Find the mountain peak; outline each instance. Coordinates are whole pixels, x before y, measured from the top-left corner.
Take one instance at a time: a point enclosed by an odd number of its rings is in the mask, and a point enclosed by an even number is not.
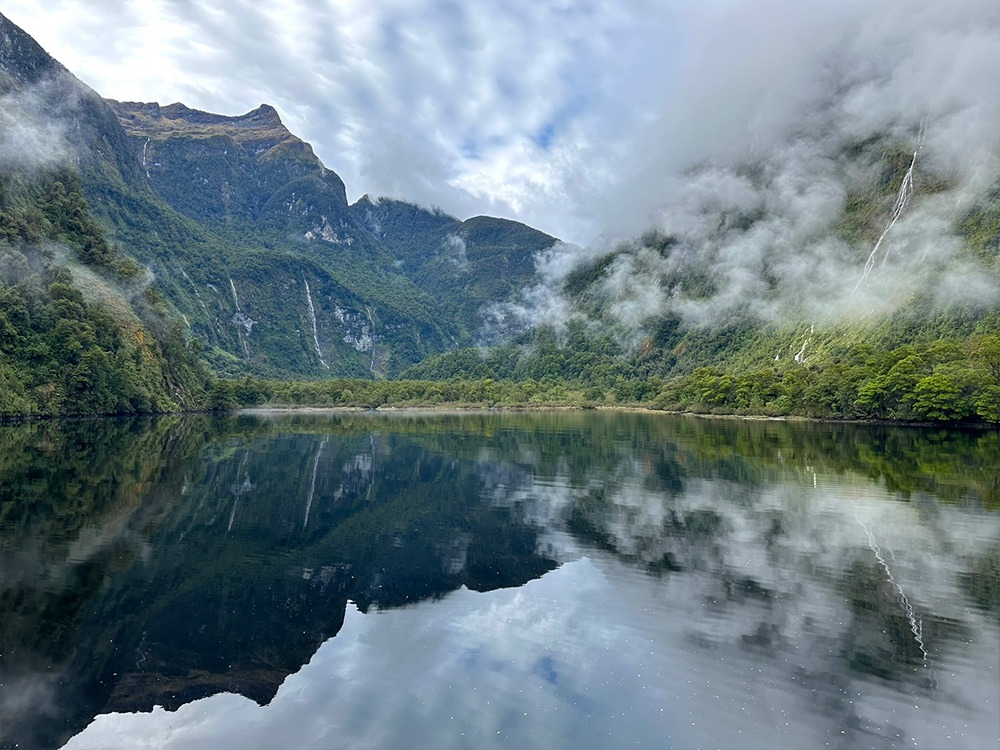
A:
[[[258,108],[247,113],[243,118],[253,118],[274,123],[278,125],[282,124],[280,117],[276,109],[272,106],[266,103],[262,103]]]
[[[192,108],[178,102],[162,106],[158,103],[107,101],[130,135],[140,135],[145,137],[164,138],[176,135],[195,137],[228,136],[241,143],[265,141],[274,144],[288,140],[298,140],[283,124],[277,111],[272,105],[264,104],[242,115],[231,116],[212,113]]]

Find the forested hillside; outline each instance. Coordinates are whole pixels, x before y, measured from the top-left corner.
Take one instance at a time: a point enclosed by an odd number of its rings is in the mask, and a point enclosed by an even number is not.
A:
[[[565,312],[563,319],[521,318],[522,331],[514,343],[492,349],[468,349],[432,357],[403,373],[407,378],[565,381],[583,399],[597,403],[642,403],[672,409],[727,413],[917,420],[1000,420],[1000,185],[995,184],[973,201],[946,175],[925,173],[913,207],[915,227],[923,210],[937,223],[932,234],[906,237],[890,251],[881,246],[888,234],[887,222],[912,176],[916,156],[904,147],[887,148],[884,139],[846,147],[838,156],[856,174],[844,204],[824,234],[802,237],[801,245],[785,249],[779,240],[755,250],[755,233],[769,232],[768,225],[779,220],[757,206],[745,211],[719,211],[705,236],[694,239],[654,231],[567,265],[569,270],[528,293]],[[719,262],[729,244],[757,257],[754,266],[736,258]],[[765,171],[745,168],[764,194],[769,188]],[[826,255],[808,257],[809,242],[816,243]],[[735,294],[736,284],[752,285],[752,293]]]
[[[537,254],[553,246],[557,239],[530,227],[507,220],[483,216],[473,217],[463,222],[452,216],[398,200],[386,199],[373,200],[366,195],[351,206],[351,212],[396,257],[399,270],[417,286],[433,295],[447,315],[458,322],[466,339],[490,339],[490,315],[495,305],[513,300],[536,280],[535,261]]]
[[[118,253],[90,216],[75,173],[67,169],[39,169],[32,172],[9,167],[0,177],[0,415],[59,414],[109,414],[164,411],[203,407],[210,382],[195,342],[185,338],[180,322],[173,320],[160,295],[146,285],[146,273],[131,259]]]

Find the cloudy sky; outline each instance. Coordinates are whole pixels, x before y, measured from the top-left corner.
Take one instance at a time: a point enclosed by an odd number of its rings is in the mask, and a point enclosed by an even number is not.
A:
[[[290,129],[311,143],[322,160],[344,178],[352,201],[365,192],[403,197],[465,216],[484,213],[517,218],[576,242],[585,241],[595,228],[588,195],[610,190],[621,177],[615,167],[643,124],[655,115],[655,93],[669,81],[688,30],[680,20],[686,3],[565,0],[544,3],[491,0],[475,3],[428,0],[281,2],[166,0],[151,2],[63,0],[57,3],[10,0],[2,11],[90,86],[106,97],[127,100],[174,102],[225,114],[240,114],[266,101],[276,106]]]
[[[116,99],[173,102],[234,116],[266,102],[276,107],[291,130],[313,144],[321,159],[344,178],[351,201],[366,193],[402,197],[465,217],[483,213],[519,219],[572,242],[584,243],[616,224],[633,231],[650,222],[670,194],[661,184],[670,173],[707,154],[756,142],[798,118],[789,114],[815,97],[820,74],[839,49],[852,46],[863,66],[918,60],[917,73],[944,71],[932,81],[936,92],[953,93],[965,85],[970,70],[953,71],[954,50],[985,50],[972,60],[972,76],[988,90],[1000,75],[996,3],[983,0],[632,0],[480,0],[474,3],[451,0],[276,0],[272,2],[185,0],[60,0],[42,4],[29,0],[5,0],[2,11],[100,94]],[[919,57],[924,39],[949,38],[953,41]],[[923,101],[898,87],[898,101]],[[867,110],[885,118],[886,109],[871,101]]]

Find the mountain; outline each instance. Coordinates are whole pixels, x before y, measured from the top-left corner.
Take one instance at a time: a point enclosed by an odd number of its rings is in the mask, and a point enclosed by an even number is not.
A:
[[[540,529],[529,521],[519,521],[511,509],[486,502],[483,495],[503,481],[525,481],[526,470],[421,445],[427,435],[373,434],[371,422],[345,415],[330,435],[196,416],[145,421],[46,421],[13,426],[9,435],[13,449],[0,456],[7,483],[0,498],[16,488],[26,502],[0,502],[0,520],[9,528],[33,529],[38,543],[23,549],[0,549],[0,561],[12,577],[0,591],[1,621],[0,748],[58,748],[101,713],[176,709],[187,702],[222,692],[239,693],[265,706],[285,679],[308,662],[322,643],[337,635],[349,605],[363,612],[407,606],[466,587],[479,592],[520,585],[551,570],[557,563],[540,550]],[[24,703],[17,694],[28,686],[39,686],[46,699]],[[459,496],[442,499],[441,486],[460,487]],[[302,499],[308,522],[290,507]],[[36,587],[40,569],[47,583]]]
[[[550,273],[527,293],[536,306],[508,307],[514,337],[486,353],[469,348],[433,356],[404,372],[405,379],[566,381],[590,403],[637,403],[684,411],[847,418],[1000,422],[1000,182],[974,186],[974,178],[946,168],[922,151],[919,130],[911,140],[887,134],[861,140],[823,143],[827,174],[814,180],[826,201],[820,214],[804,180],[792,201],[787,187],[801,166],[762,154],[725,168],[712,164],[692,169],[686,177],[692,186],[671,209],[676,232],[648,231],[630,240],[561,258],[555,247]]]
[[[672,177],[677,186],[657,228],[616,243],[579,249],[517,222],[487,217],[461,219],[398,199],[365,197],[349,205],[344,184],[267,104],[234,118],[171,104],[105,101],[44,52],[28,35],[2,18],[0,62],[3,258],[0,381],[8,383],[0,413],[78,410],[128,411],[204,403],[207,379],[193,370],[197,356],[217,375],[317,379],[329,377],[570,381],[589,403],[641,402],[685,410],[905,419],[1000,419],[1000,370],[994,370],[1000,322],[1000,192],[994,150],[941,148],[942,135],[927,139],[928,119],[861,132],[844,121],[843,84],[797,125],[746,152],[709,158]],[[87,396],[89,382],[118,383],[126,370],[128,387],[99,386],[106,399]],[[133,332],[99,342],[98,330]],[[79,359],[94,343],[105,354]],[[90,321],[67,338],[74,319]]]
[[[395,258],[349,214],[343,182],[315,158],[310,147],[287,131],[274,110],[266,105],[240,117],[225,117],[190,109],[185,106],[108,102],[124,128],[131,157],[140,166],[154,199],[136,207],[128,194],[99,182],[90,186],[95,209],[157,277],[168,298],[188,320],[192,333],[208,345],[207,358],[216,371],[227,374],[251,373],[275,376],[381,376],[451,345],[458,331],[430,298],[394,269]]]
[[[287,186],[293,189],[297,180],[309,183],[323,195],[326,210],[339,210],[341,215],[330,218],[336,222],[346,211],[345,185],[336,174],[324,168],[309,146],[287,131],[274,108],[264,105],[242,116],[229,117],[193,110],[181,104],[160,105],[106,100],[130,138],[135,139],[130,148],[157,194],[185,216],[210,225],[229,225],[283,212],[280,191]],[[134,153],[139,141],[142,149]]]
[[[424,217],[436,213],[394,201],[347,203],[344,181],[317,158],[309,145],[287,130],[275,109],[267,104],[236,118],[204,112],[182,105],[107,101],[79,81],[16,26],[4,18],[0,78],[5,91],[17,91],[19,107],[31,115],[30,152],[77,175],[87,210],[110,248],[139,262],[150,290],[160,299],[166,315],[183,322],[186,338],[198,341],[204,359],[216,374],[319,378],[335,376],[388,377],[428,356],[476,341],[483,309],[516,293],[533,278],[532,253],[556,240],[515,222],[481,217],[464,222],[444,216],[446,226],[425,226]],[[401,213],[412,209],[413,227],[374,231],[378,225],[393,226]],[[468,243],[465,257],[442,261],[459,241]],[[10,151],[24,148],[13,140],[18,131],[11,126],[3,133]]]

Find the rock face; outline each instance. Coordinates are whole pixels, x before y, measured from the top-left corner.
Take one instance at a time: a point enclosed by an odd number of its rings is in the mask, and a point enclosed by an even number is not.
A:
[[[194,110],[184,105],[103,100],[43,50],[30,36],[0,15],[0,94],[18,94],[43,114],[65,147],[67,165],[79,170],[91,210],[123,252],[134,257],[150,271],[157,291],[202,345],[205,358],[217,373],[228,375],[368,377],[390,375],[423,358],[474,341],[480,308],[516,292],[533,276],[532,253],[554,240],[513,222],[498,221],[488,242],[473,239],[465,221],[396,201],[363,201],[349,207],[343,180],[317,158],[310,146],[285,128],[277,111],[267,104],[235,117]]]
[[[348,207],[344,182],[320,162],[309,145],[287,131],[275,109],[265,104],[241,116],[227,117],[172,104],[109,102],[132,142],[130,146],[156,193],[183,215],[213,229],[237,230],[245,236],[265,234],[283,249],[295,248],[320,262],[337,260],[339,264],[356,263],[361,274],[379,273],[379,283],[356,294],[363,304],[328,294],[329,305],[310,306],[307,326],[298,321],[295,329],[315,332],[312,349],[317,355],[306,367],[343,372],[343,363],[356,355],[343,350],[328,367],[319,353],[345,344],[362,353],[375,353],[368,361],[368,372],[378,375],[431,353],[475,338],[482,308],[510,297],[529,283],[534,273],[533,254],[555,243],[554,238],[516,222],[482,216],[465,221],[398,200],[364,198]],[[380,296],[398,296],[417,301],[428,313],[417,340],[399,341],[415,324],[398,315],[391,316]],[[341,275],[347,288],[358,290]],[[300,276],[308,287],[309,273]]]
[[[242,311],[260,326],[241,335],[236,356],[260,368],[274,367],[271,353],[282,349],[284,363],[296,362],[295,371],[374,376],[392,373],[422,357],[474,339],[481,308],[517,293],[533,278],[533,254],[553,244],[554,238],[515,222],[481,217],[465,221],[399,201],[362,199],[349,207],[343,180],[320,162],[309,145],[289,132],[274,109],[266,104],[241,116],[228,117],[195,110],[180,104],[109,102],[130,140],[130,149],[156,194],[185,217],[237,244],[252,236],[284,254],[282,270],[274,269],[265,280],[248,268],[240,284],[253,311]],[[336,291],[310,268],[289,268],[296,254],[309,259],[343,287]],[[216,333],[229,317],[216,315],[213,322]],[[276,298],[282,301],[282,310],[265,310]],[[268,295],[259,294],[262,283],[271,287]],[[283,282],[280,292],[273,286],[277,277]],[[212,330],[201,330],[199,335],[211,337]],[[295,315],[282,314],[294,307]]]
[[[158,103],[118,102],[107,100],[132,142],[131,147],[156,192],[175,208],[191,218],[204,222],[230,224],[243,220],[258,221],[277,192],[296,181],[313,177],[321,187],[318,191],[328,213],[344,214],[347,206],[345,185],[334,172],[325,168],[307,144],[289,132],[273,107],[265,104],[241,116],[229,117],[195,110],[178,103],[161,107]],[[287,209],[287,202],[278,209]]]

